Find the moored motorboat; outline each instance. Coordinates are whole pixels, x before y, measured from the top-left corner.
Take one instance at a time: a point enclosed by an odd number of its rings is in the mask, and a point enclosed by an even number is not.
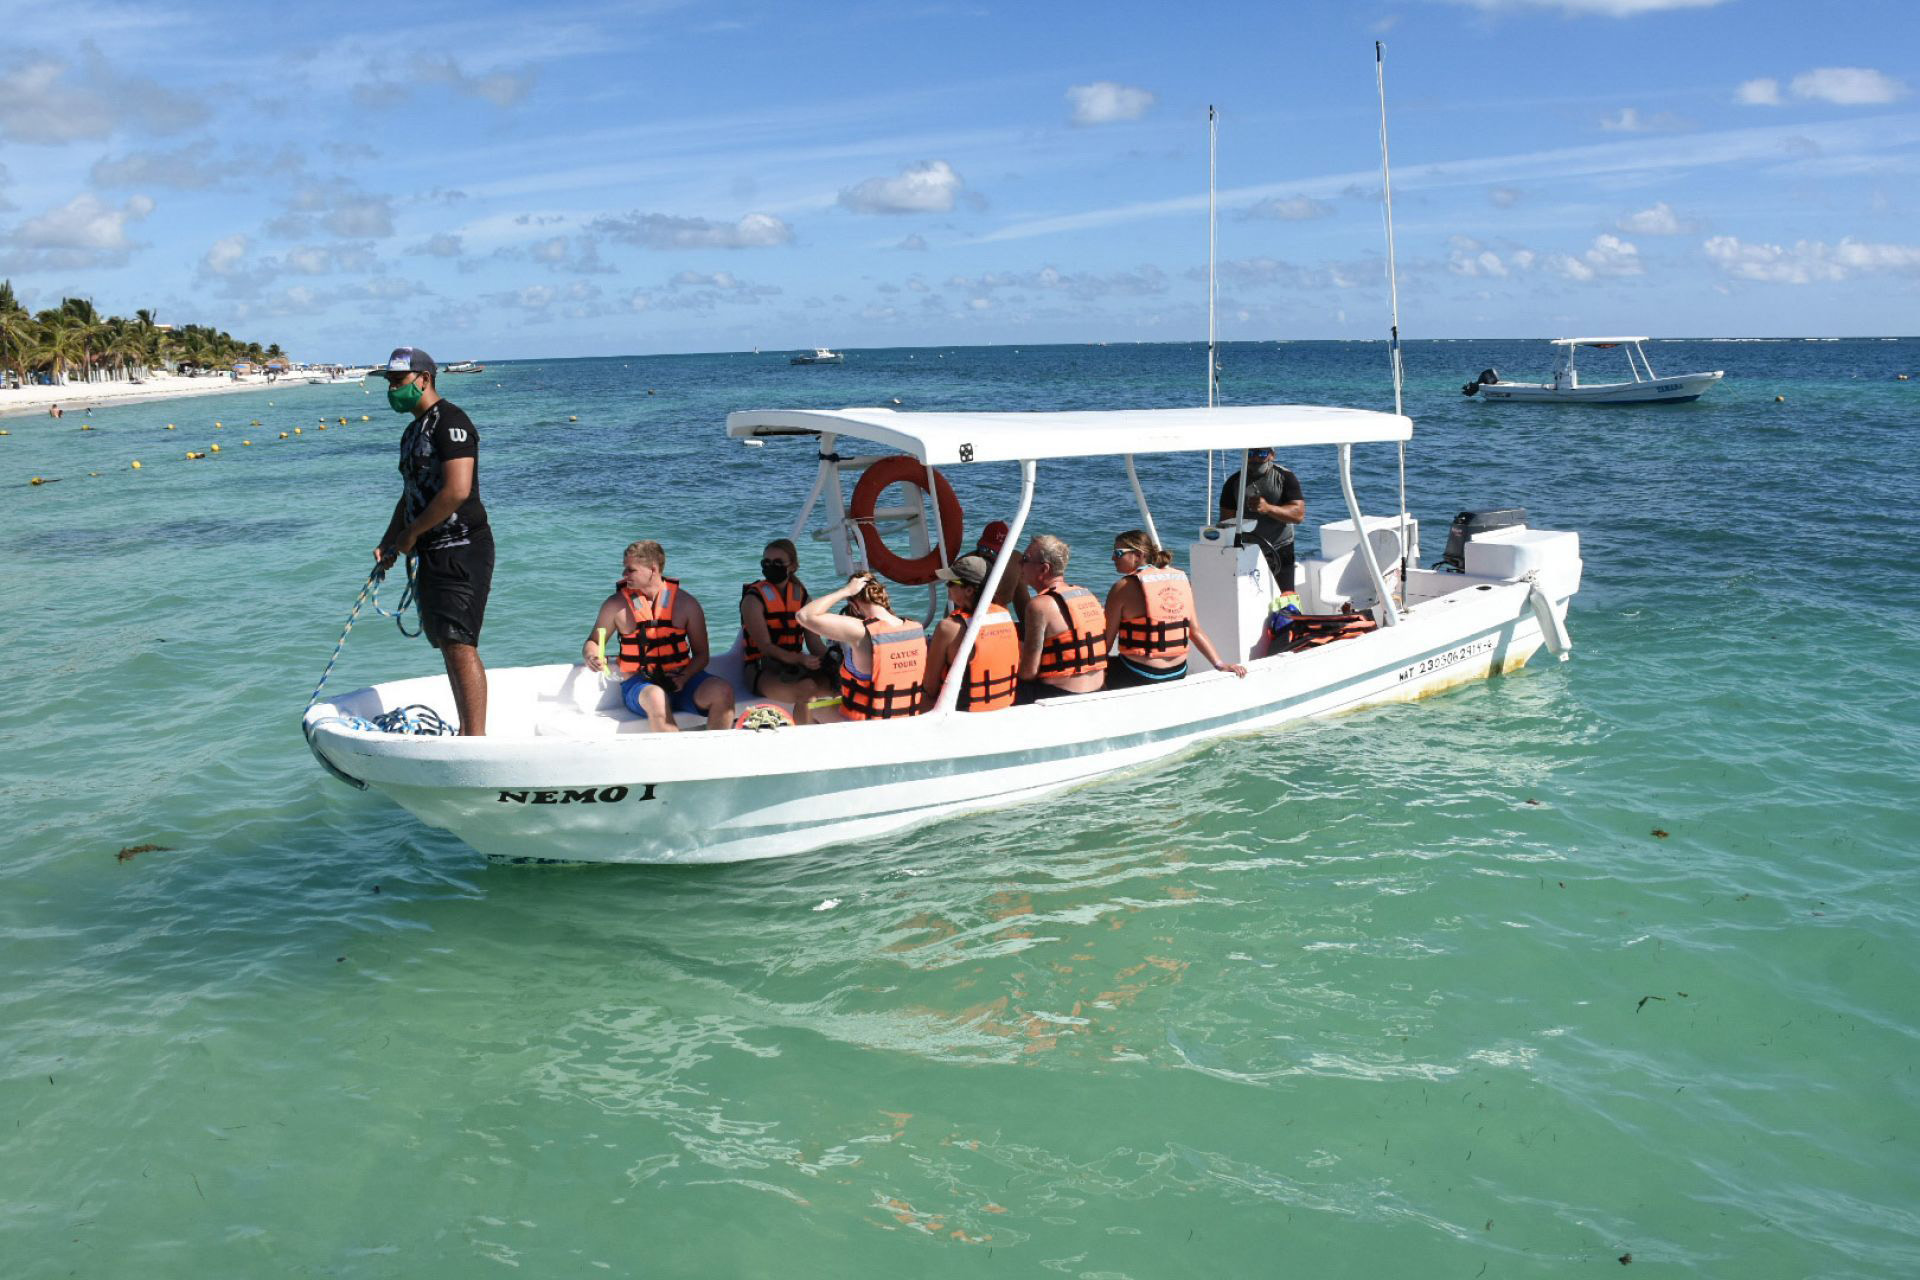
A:
[[[790,358],[790,365],[837,364],[844,363],[844,355],[823,347],[814,349],[813,353],[800,353]]]
[[[470,374],[484,372],[486,366],[470,360],[456,362],[443,366],[441,371],[450,374]]]
[[[1559,338],[1551,341],[1558,350],[1550,381],[1538,383],[1502,380],[1495,369],[1488,369],[1462,387],[1463,394],[1493,401],[1629,404],[1694,401],[1724,376],[1724,370],[1661,376],[1654,373],[1642,346],[1646,337]],[[1601,350],[1622,349],[1633,381],[1582,382],[1576,364],[1576,353],[1583,348]]]
[[[1018,468],[1020,490],[1004,545],[1018,548],[1033,502],[1037,462],[1052,458],[1122,457],[1144,529],[1160,540],[1133,470],[1134,454],[1335,446],[1350,519],[1322,527],[1322,556],[1301,560],[1300,591],[1307,613],[1366,612],[1377,625],[1315,647],[1254,658],[1276,590],[1257,546],[1236,546],[1235,530],[1209,527],[1186,550],[1198,618],[1226,663],[1245,663],[1245,678],[1212,669],[1195,653],[1192,677],[1160,687],[1107,690],[978,714],[955,710],[961,681],[983,614],[970,621],[932,711],[907,718],[732,732],[651,733],[623,707],[617,686],[578,663],[492,670],[489,674],[489,737],[457,738],[382,732],[374,717],[420,705],[451,721],[453,702],[444,676],[373,686],[310,707],[303,725],[316,756],[337,777],[381,793],[492,858],[586,862],[707,863],[786,855],[910,828],[948,814],[995,808],[1149,763],[1213,738],[1408,699],[1521,666],[1544,644],[1567,656],[1566,611],[1582,577],[1578,535],[1511,524],[1463,536],[1462,573],[1418,568],[1417,525],[1405,514],[1363,518],[1351,482],[1352,445],[1409,439],[1411,421],[1396,414],[1308,406],[1052,413],[902,413],[880,408],[736,412],[727,432],[746,442],[801,438],[814,444],[813,486],[790,532],[828,542],[842,574],[872,564],[879,526],[906,527],[916,559],[951,560],[966,543],[940,471],[1002,463]],[[915,473],[904,506],[869,508],[847,500],[846,481],[882,464]],[[751,707],[738,644],[709,668],[733,682],[740,705]],[[1013,556],[1000,556],[982,590],[991,599]],[[851,441],[891,451],[858,457]]]

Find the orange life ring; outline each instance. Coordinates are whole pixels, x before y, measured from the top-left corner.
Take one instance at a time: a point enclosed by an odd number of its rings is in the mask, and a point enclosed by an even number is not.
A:
[[[964,540],[962,507],[945,476],[935,473],[932,491],[938,504],[939,520],[946,536],[946,555],[944,559],[937,548],[911,561],[892,552],[885,544],[872,520],[880,494],[890,485],[901,482],[913,484],[929,493],[926,465],[913,458],[899,455],[886,457],[866,468],[853,490],[850,515],[860,530],[868,563],[877,572],[903,585],[922,585],[934,581],[937,569],[957,558]]]

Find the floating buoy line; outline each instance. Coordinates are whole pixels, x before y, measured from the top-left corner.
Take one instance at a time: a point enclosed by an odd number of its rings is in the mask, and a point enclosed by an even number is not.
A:
[[[182,461],[204,461],[223,452],[220,443],[210,443],[203,449],[183,450]],[[333,418],[322,417],[317,420],[316,431],[325,431],[332,425],[347,427],[350,419],[344,415]],[[33,475],[26,481],[30,487],[41,487],[69,477],[41,475]],[[287,441],[304,434],[303,427],[294,427],[289,430],[279,430],[277,436],[278,440]],[[139,458],[129,460],[128,471],[140,471],[147,469],[148,463]],[[80,423],[78,431],[98,434],[103,430],[90,423]],[[171,433],[179,429],[175,422],[167,422],[162,429]],[[252,447],[257,443],[251,438],[245,438],[240,441],[242,447]],[[212,430],[224,430],[224,420],[212,421]],[[90,470],[85,473],[88,478],[97,478],[105,474],[97,470]],[[262,428],[261,419],[252,419],[248,425],[252,428]],[[364,423],[371,422],[371,414],[361,414],[359,420]],[[0,437],[10,437],[12,433],[7,429],[0,429]],[[259,442],[262,446],[273,443],[263,436]]]

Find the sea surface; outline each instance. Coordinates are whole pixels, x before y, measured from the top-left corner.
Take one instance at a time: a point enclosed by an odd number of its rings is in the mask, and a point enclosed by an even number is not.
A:
[[[396,496],[397,417],[358,385],[294,388],[9,421],[0,444],[0,972],[0,1277],[949,1276],[1545,1276],[1910,1277],[1920,1273],[1920,443],[1920,339],[1651,343],[1657,369],[1728,371],[1698,404],[1633,408],[1489,405],[1458,393],[1481,368],[1544,374],[1544,342],[1414,342],[1407,348],[1408,489],[1430,561],[1458,509],[1521,504],[1539,526],[1580,531],[1587,577],[1572,612],[1573,656],[1428,700],[1228,742],[1065,796],[794,859],[714,868],[505,867],[320,772],[297,730]],[[791,367],[782,353],[498,363],[443,388],[480,424],[482,485],[501,553],[482,654],[496,667],[573,657],[630,541],[651,536],[730,640],[731,602],[812,481],[806,444],[727,442],[728,409],[893,403],[905,410],[1148,407],[1204,399],[1205,350],[1193,344],[851,351],[844,367]],[[1222,399],[1393,406],[1383,343],[1228,344]],[[1044,466],[1032,526],[1070,539],[1076,580],[1105,589],[1107,538],[1136,522],[1118,462]],[[330,689],[439,670],[428,647],[363,614]],[[1142,461],[1160,530],[1181,546],[1211,505],[1200,454]],[[961,470],[969,533],[1014,505],[1010,466]],[[1290,453],[1315,523],[1344,515],[1330,449]],[[1363,504],[1393,510],[1394,453],[1361,450]],[[833,583],[825,549],[806,546],[805,577]]]

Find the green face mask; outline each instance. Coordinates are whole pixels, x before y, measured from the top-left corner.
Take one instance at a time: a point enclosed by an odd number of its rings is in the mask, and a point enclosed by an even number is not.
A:
[[[388,388],[387,399],[391,410],[400,413],[412,413],[417,407],[423,395],[423,388],[417,383]]]

